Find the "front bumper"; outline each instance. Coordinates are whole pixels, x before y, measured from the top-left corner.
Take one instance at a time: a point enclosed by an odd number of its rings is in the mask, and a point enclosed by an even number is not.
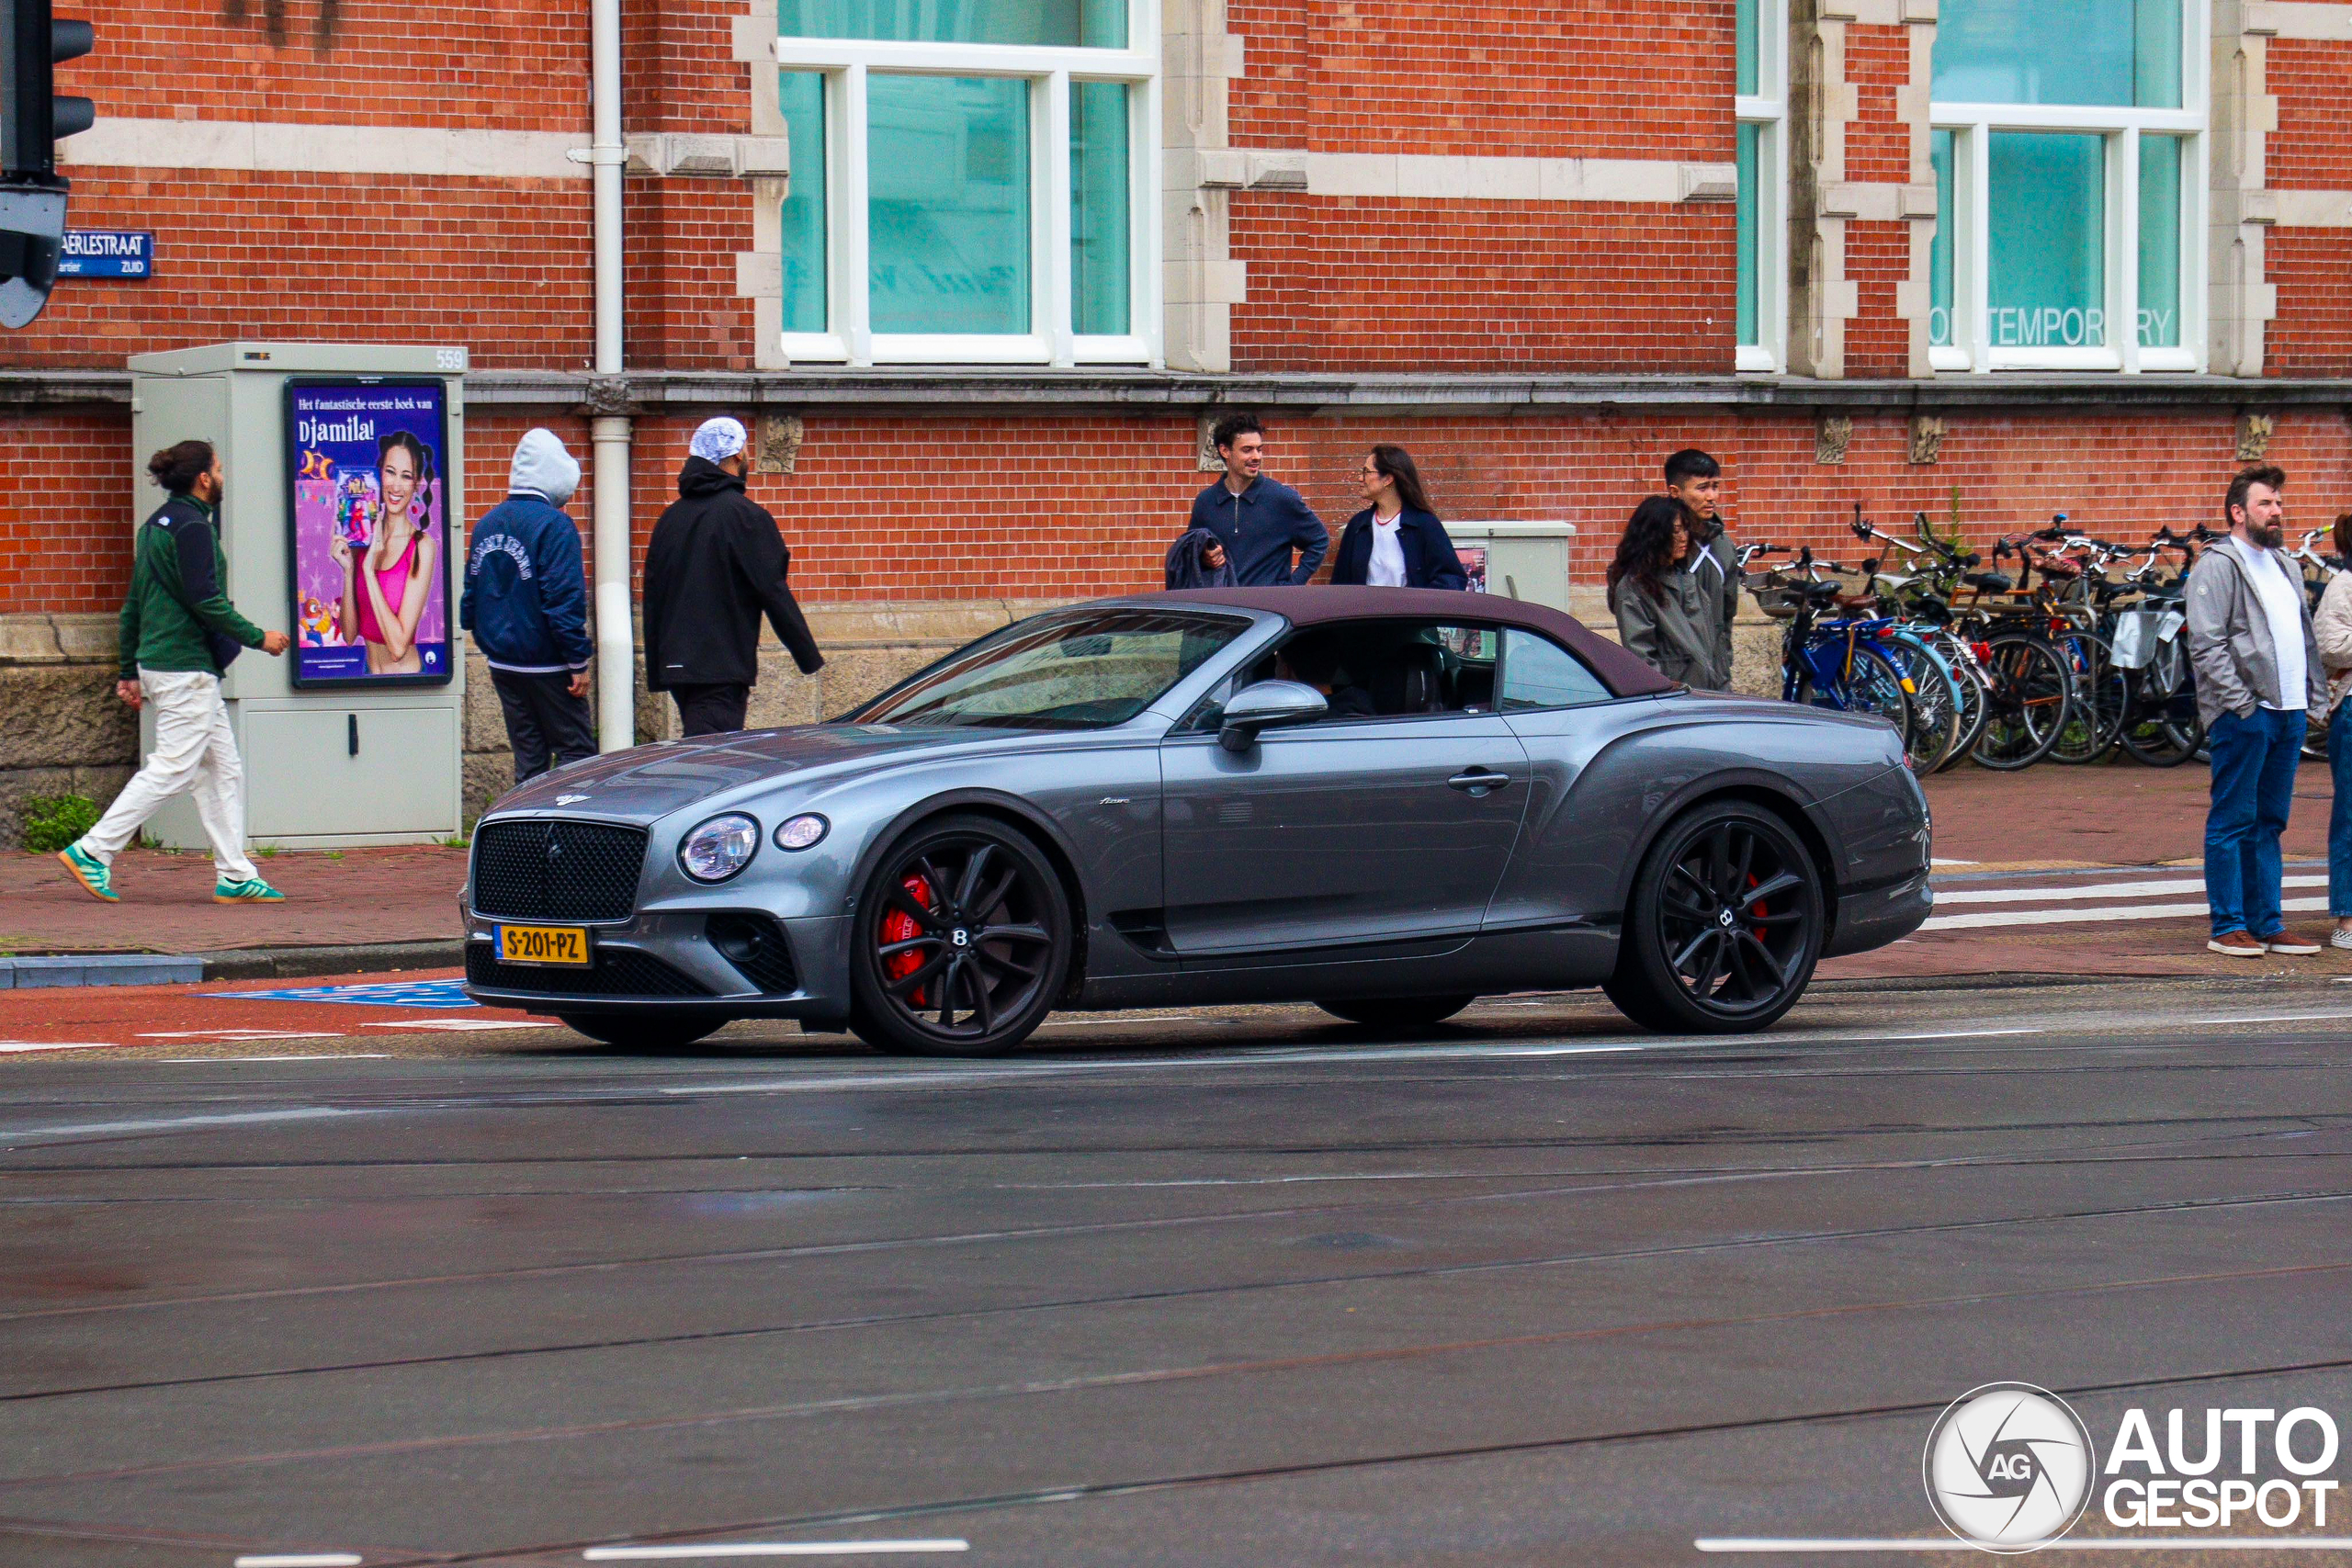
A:
[[[776,921],[791,953],[791,990],[767,989],[711,942],[711,922],[730,914],[769,919],[763,911],[725,909],[641,912],[624,921],[590,924],[591,964],[586,970],[505,964],[496,960],[496,921],[466,909],[467,994],[478,1002],[545,1015],[662,1011],[722,1012],[731,1016],[841,1020],[849,1014],[847,917],[815,917]]]

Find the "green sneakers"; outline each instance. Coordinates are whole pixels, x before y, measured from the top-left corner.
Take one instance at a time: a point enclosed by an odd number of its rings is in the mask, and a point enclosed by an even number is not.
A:
[[[94,897],[103,901],[119,901],[119,897],[111,886],[109,867],[81,849],[78,842],[59,852],[58,857],[82,886]]]
[[[213,896],[215,903],[231,904],[253,902],[268,903],[284,901],[284,896],[262,879],[256,877],[242,882],[218,881]]]

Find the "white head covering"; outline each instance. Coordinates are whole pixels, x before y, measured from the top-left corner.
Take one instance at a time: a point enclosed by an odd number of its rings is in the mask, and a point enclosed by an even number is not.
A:
[[[745,449],[747,438],[745,427],[734,418],[721,416],[706,421],[695,433],[690,445],[691,454],[715,464]]]
[[[524,435],[514,451],[510,470],[510,493],[527,492],[542,495],[552,504],[560,507],[574,494],[581,476],[581,467],[554,433],[544,428],[533,428]]]

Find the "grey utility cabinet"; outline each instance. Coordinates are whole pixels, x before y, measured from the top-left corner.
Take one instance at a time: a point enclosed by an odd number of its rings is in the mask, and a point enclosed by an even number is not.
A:
[[[463,347],[235,342],[130,357],[138,526],[162,499],[144,473],[149,454],[189,436],[215,443],[225,470],[221,524],[231,599],[257,625],[300,635],[293,501],[306,454],[291,439],[289,386],[307,391],[316,384],[414,387],[417,403],[434,403],[443,443],[429,463],[439,596],[432,671],[394,680],[298,688],[295,650],[279,659],[247,649],[228,670],[222,690],[246,771],[247,835],[252,843],[317,849],[432,841],[460,832],[465,660],[456,619],[465,538]],[[197,849],[206,844],[191,802],[183,795],[155,814],[147,829],[167,847]],[[362,501],[374,494],[355,461],[351,481]],[[142,718],[142,750],[153,744],[153,715]],[[341,656],[366,665],[365,648]]]

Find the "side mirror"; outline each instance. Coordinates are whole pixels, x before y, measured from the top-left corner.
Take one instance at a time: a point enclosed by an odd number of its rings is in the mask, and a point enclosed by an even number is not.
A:
[[[1255,683],[1237,694],[1225,706],[1218,739],[1224,750],[1237,753],[1248,750],[1262,729],[1308,723],[1326,716],[1329,705],[1323,694],[1300,682],[1275,679]]]

